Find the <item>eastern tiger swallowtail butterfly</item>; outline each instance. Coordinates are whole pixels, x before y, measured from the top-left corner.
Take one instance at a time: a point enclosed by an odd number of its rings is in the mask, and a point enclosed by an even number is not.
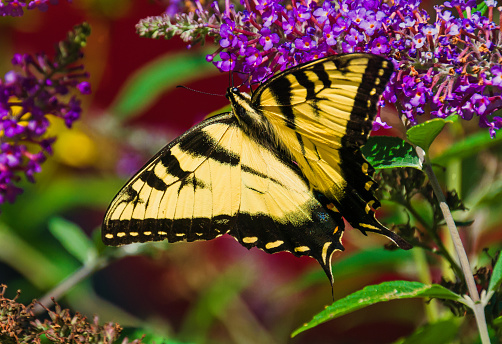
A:
[[[258,87],[251,96],[229,87],[226,95],[232,105],[232,111],[206,119],[170,143],[154,156],[118,193],[107,210],[102,229],[102,240],[108,245],[164,240],[171,242],[213,239],[227,233],[248,249],[255,246],[269,253],[288,251],[297,256],[307,255],[318,260],[333,286],[331,258],[334,251],[344,249],[341,243],[345,218],[352,226],[363,232],[375,232],[385,235],[402,248],[409,249],[410,245],[375,219],[374,212],[380,205],[373,193],[377,186],[372,177],[374,170],[360,152],[370,133],[378,101],[393,71],[393,63],[379,56],[359,53],[331,56],[302,64],[279,73]]]

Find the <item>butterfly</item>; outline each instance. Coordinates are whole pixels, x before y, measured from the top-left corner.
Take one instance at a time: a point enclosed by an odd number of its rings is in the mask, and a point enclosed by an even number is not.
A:
[[[374,195],[377,185],[372,178],[374,170],[359,150],[367,141],[377,109],[377,102],[393,72],[393,64],[386,59],[372,54],[357,53],[331,56],[296,66],[279,73],[257,87],[252,96],[230,87],[226,94],[233,111],[206,119],[171,142],[153,157],[117,194],[107,210],[102,228],[102,241],[108,245],[164,240],[171,242],[184,241],[210,240],[225,234],[231,235],[246,248],[258,247],[268,253],[288,251],[297,256],[311,256],[319,262],[333,286],[331,258],[335,251],[344,250],[341,241],[345,227],[344,220],[362,232],[375,232],[384,235],[406,250],[411,247],[406,241],[380,223],[375,217],[375,210],[381,205]]]

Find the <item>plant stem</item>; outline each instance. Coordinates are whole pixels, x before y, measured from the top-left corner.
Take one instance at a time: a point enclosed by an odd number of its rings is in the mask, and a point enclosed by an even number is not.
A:
[[[490,342],[484,311],[484,308],[480,300],[473,275],[470,266],[469,261],[453,219],[452,215],[448,206],[445,198],[427,155],[423,149],[419,147],[416,147],[417,154],[422,162],[423,167],[430,181],[446,222],[464,276],[468,289],[469,295],[474,304],[473,305],[473,310],[480,335],[481,341],[484,344],[489,344]]]

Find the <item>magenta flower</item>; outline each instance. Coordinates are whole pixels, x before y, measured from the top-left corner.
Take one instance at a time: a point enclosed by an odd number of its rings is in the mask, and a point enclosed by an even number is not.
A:
[[[401,115],[408,126],[418,123],[418,117],[430,109],[431,117],[445,117],[457,113],[465,119],[478,117],[480,126],[491,128],[490,133],[495,133],[499,125],[493,116],[494,112],[502,108],[502,78],[500,56],[496,47],[500,46],[499,23],[493,20],[496,1],[484,2],[488,6],[487,17],[476,11],[476,0],[458,0],[445,2],[443,6],[435,6],[436,16],[430,16],[420,6],[420,0],[386,2],[374,0],[340,0],[335,7],[331,2],[287,3],[277,0],[260,0],[254,3],[242,1],[243,11],[236,10],[230,0],[227,7],[220,9],[218,3],[214,2],[189,14],[178,13],[173,19],[167,16],[146,18],[136,26],[141,35],[153,37],[179,35],[188,42],[201,41],[208,35],[215,36],[220,45],[220,49],[207,57],[222,71],[234,70],[249,76],[243,83],[260,82],[277,72],[319,57],[352,52],[368,52],[386,56],[394,62],[397,71],[389,83],[383,96],[388,103],[400,103]],[[470,101],[475,93],[474,99],[478,108]],[[490,106],[485,105],[486,97],[490,100]],[[213,59],[219,54],[221,60]],[[415,86],[410,84],[411,77]]]
[[[30,55],[15,54],[12,60],[15,69],[6,73],[4,79],[0,79],[0,163],[0,205],[6,201],[12,202],[23,190],[14,184],[19,182],[23,173],[27,180],[34,183],[34,174],[41,172],[41,165],[52,152],[52,145],[56,139],[44,137],[50,124],[48,115],[62,118],[69,128],[80,116],[81,112],[80,101],[74,96],[67,100],[66,94],[76,90],[81,94],[90,94],[90,83],[81,80],[88,77],[87,73],[83,72],[83,66],[74,64],[82,55],[80,51],[82,45],[90,33],[90,27],[86,24],[79,25],[68,35],[68,39],[59,43],[55,58],[51,59],[44,54],[39,54],[34,57]]]

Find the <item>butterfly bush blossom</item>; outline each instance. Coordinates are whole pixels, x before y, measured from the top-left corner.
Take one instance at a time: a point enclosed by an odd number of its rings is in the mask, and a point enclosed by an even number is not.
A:
[[[82,57],[81,48],[86,43],[86,38],[90,33],[90,27],[86,24],[82,24],[69,33],[67,39],[59,43],[55,58],[51,59],[46,54],[37,54],[36,56],[15,54],[11,63],[17,68],[6,73],[3,79],[0,78],[0,204],[14,201],[23,190],[16,185],[21,179],[22,174],[30,181],[34,183],[34,174],[41,171],[41,165],[52,151],[52,145],[55,141],[55,137],[47,137],[46,133],[50,123],[48,115],[62,118],[69,129],[80,116],[82,110],[78,99],[70,94],[76,90],[81,94],[89,94],[91,91],[89,82],[81,80],[88,77],[87,73],[83,71],[83,66],[73,64]]]
[[[38,8],[39,10],[45,12],[48,8],[48,4],[58,4],[58,0],[33,0],[29,1],[23,0],[0,0],[0,16],[11,16],[16,17],[24,15],[24,8],[30,10]],[[66,1],[71,2],[71,0]]]
[[[435,15],[432,19],[425,10],[419,8],[420,1],[342,0],[335,2],[256,0],[246,0],[233,4],[227,0],[223,9],[215,2],[204,6],[197,0],[189,3],[186,13],[173,13],[173,8],[181,8],[180,1],[174,1],[169,8],[169,13],[141,20],[137,25],[139,35],[156,38],[179,36],[191,46],[212,36],[220,47],[206,58],[221,71],[235,71],[248,76],[247,85],[263,82],[274,73],[314,59],[341,53],[364,52],[386,56],[393,61],[396,71],[383,96],[385,102],[395,104],[409,126],[416,125],[419,116],[427,111],[434,117],[444,118],[455,113],[467,120],[477,117],[480,127],[488,128],[492,138],[502,126],[502,118],[493,114],[502,107],[501,95],[502,85],[502,57],[499,51],[500,23],[493,22],[493,14],[497,1],[487,0],[477,9],[475,0],[454,0],[435,7]],[[377,118],[374,129],[387,125]]]

